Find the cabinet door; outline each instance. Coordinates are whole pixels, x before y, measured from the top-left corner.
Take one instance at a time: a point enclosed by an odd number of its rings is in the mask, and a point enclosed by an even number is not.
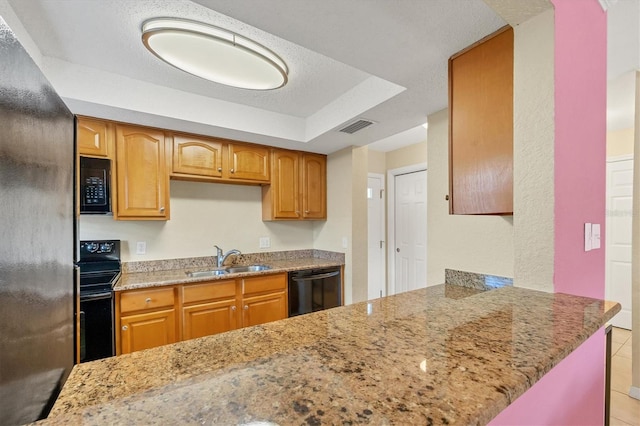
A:
[[[121,353],[123,354],[176,342],[176,328],[175,309],[170,309],[139,314],[122,317],[120,320],[120,331]]]
[[[79,155],[86,155],[104,157],[110,157],[110,143],[112,136],[112,124],[99,120],[90,119],[82,117],[78,117],[77,126],[77,147]]]
[[[173,140],[173,165],[172,170],[174,174],[179,174],[209,177],[222,177],[222,143],[213,140],[209,140],[179,135],[174,135]]]
[[[272,153],[274,157],[272,162],[273,166],[273,174],[271,182],[273,217],[277,219],[296,219],[300,217],[299,180],[299,153],[291,151],[281,151],[277,150]]]
[[[285,290],[262,295],[243,298],[242,308],[243,320],[243,326],[246,327],[283,319],[287,317],[287,299]]]
[[[165,144],[164,133],[158,130],[122,125],[116,125],[116,151],[117,159],[116,163],[118,190],[117,217],[125,219],[129,218],[162,219],[169,219],[168,189],[169,185],[165,157]]]
[[[183,339],[186,340],[224,332],[237,329],[237,317],[236,300],[234,299],[223,300],[185,307],[183,309]]]
[[[315,155],[306,153],[302,155],[302,188],[301,192],[302,196],[302,214],[305,219],[326,219],[326,157],[321,155]]]
[[[269,182],[269,149],[256,146],[228,143],[228,155],[229,179],[237,179]]]
[[[500,31],[451,59],[449,64],[450,94],[450,213],[455,214],[511,214],[513,210],[513,30],[509,28]]]

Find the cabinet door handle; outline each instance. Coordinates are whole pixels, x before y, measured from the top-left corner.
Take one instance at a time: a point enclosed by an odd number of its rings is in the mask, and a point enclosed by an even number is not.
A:
[[[217,170],[218,172],[222,172],[222,168],[220,166]]]
[[[160,207],[159,211],[162,212],[166,211],[165,210],[165,207]]]
[[[235,171],[233,168],[231,169],[230,170],[231,173],[235,173]]]
[[[236,311],[236,306],[232,306],[231,309],[232,311]]]
[[[305,210],[305,214],[309,214],[311,212],[309,210]]]
[[[249,309],[248,305],[245,305],[244,308],[244,310],[248,310]]]
[[[122,330],[125,331],[129,330],[128,329],[128,326],[126,325],[124,326],[122,326]]]
[[[152,302],[151,301],[151,298],[147,297],[149,298],[146,298],[145,302],[148,303]]]

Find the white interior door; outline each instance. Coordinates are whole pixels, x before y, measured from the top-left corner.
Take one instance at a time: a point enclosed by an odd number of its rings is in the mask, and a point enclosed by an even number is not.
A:
[[[622,305],[622,309],[610,322],[615,326],[631,330],[632,287],[631,279],[632,205],[633,175],[633,158],[624,160],[607,162],[607,196],[606,235],[606,269],[605,273],[606,277],[605,296],[607,300],[617,301]]]
[[[401,175],[395,176],[395,294],[416,289],[426,286],[426,261],[427,251],[426,247],[427,201],[427,177],[425,170]]]
[[[386,295],[385,276],[385,238],[384,225],[385,221],[383,197],[384,183],[384,175],[369,174],[368,181],[368,190],[367,194],[368,200],[368,300],[375,299]]]

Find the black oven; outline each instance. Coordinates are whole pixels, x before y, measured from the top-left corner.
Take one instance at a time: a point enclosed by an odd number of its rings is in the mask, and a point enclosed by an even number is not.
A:
[[[111,163],[109,159],[85,157],[80,156],[80,214],[107,214],[111,212]]]
[[[80,362],[84,362],[109,357],[115,355],[114,310],[113,286],[120,275],[120,241],[115,240],[80,241],[80,260],[77,264],[80,268]]]

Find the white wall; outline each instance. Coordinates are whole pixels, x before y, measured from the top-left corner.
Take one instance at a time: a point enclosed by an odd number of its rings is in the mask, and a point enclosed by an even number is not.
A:
[[[514,285],[553,293],[554,251],[554,147],[555,141],[554,126],[554,10],[550,9],[515,27],[514,32],[514,233]]]
[[[449,215],[449,205],[445,198],[449,191],[448,156],[448,109],[429,115],[427,169],[428,182],[427,229],[427,285],[443,284],[445,268],[503,276],[513,277],[514,264],[513,251],[513,216],[489,216]]]
[[[80,239],[122,239],[122,261],[133,261],[205,256],[215,255],[214,245],[218,245],[226,251],[235,248],[245,252],[276,251],[313,248],[313,222],[263,222],[261,216],[261,188],[257,186],[234,185],[179,181],[171,181],[170,187],[171,217],[170,221],[115,221],[109,216],[82,215],[80,219]],[[147,241],[147,255],[135,255],[136,241]],[[271,247],[267,249],[259,249],[259,237],[271,237]]]
[[[416,164],[425,163],[427,159],[427,140],[391,151],[386,153],[386,164],[387,170],[395,169]]]
[[[345,304],[351,304],[353,300],[352,295],[352,266],[353,262],[352,249],[352,187],[352,148],[346,148],[329,155],[327,161],[327,220],[323,222],[315,222],[313,232],[314,248],[345,253],[345,267],[344,282]],[[346,248],[342,246],[342,238],[346,238],[347,244]]]
[[[612,157],[626,155],[632,155],[634,152],[634,127],[625,129],[617,130],[607,132],[606,140],[607,148],[607,157]]]

